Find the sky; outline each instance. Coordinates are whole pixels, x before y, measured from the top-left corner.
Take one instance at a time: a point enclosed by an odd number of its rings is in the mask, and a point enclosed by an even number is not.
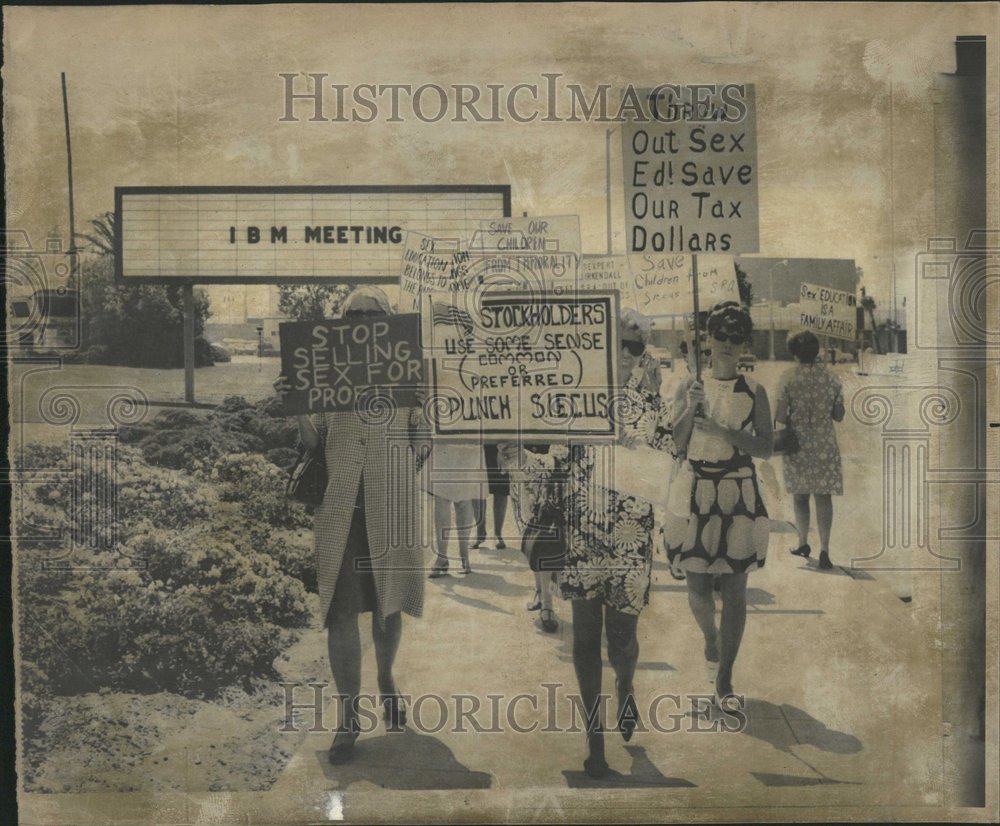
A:
[[[59,72],[67,74],[73,146],[77,227],[112,207],[115,185],[511,184],[514,214],[580,215],[584,252],[601,253],[605,246],[605,124],[596,123],[386,123],[283,123],[282,72],[325,72],[330,83],[540,84],[543,72],[559,72],[563,83],[651,86],[668,82],[734,82],[756,84],[761,256],[856,259],[870,293],[888,303],[894,276],[900,301],[913,281],[913,259],[933,233],[933,84],[936,72],[954,72],[954,38],[961,34],[997,34],[995,4],[718,4],[509,6],[335,6],[4,8],[4,121],[8,228],[24,228],[37,245],[53,225],[67,234],[66,165]],[[626,249],[621,149],[617,131],[611,142],[613,250]]]

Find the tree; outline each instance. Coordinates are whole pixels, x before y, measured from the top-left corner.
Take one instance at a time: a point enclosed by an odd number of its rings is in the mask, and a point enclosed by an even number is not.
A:
[[[108,211],[90,221],[93,229],[91,233],[75,233],[76,238],[84,239],[93,251],[102,256],[115,255],[115,238],[116,232],[115,213]]]
[[[183,299],[180,287],[152,285],[122,286],[114,282],[114,256],[102,254],[83,262],[80,278],[80,307],[83,324],[83,340],[88,361],[95,363],[118,364],[139,367],[175,367],[183,364]],[[203,290],[195,290],[194,313],[196,344],[196,364],[213,364],[204,338],[199,340],[210,312],[209,300]]]
[[[346,285],[315,285],[293,284],[293,285],[279,285],[279,310],[286,315],[299,321],[315,321],[335,317],[338,313],[341,305],[351,288]]]
[[[745,308],[749,308],[753,302],[753,287],[744,270],[736,262],[735,266],[737,282],[741,303]]]
[[[868,314],[870,321],[870,325],[872,332],[872,341],[875,352],[879,355],[879,346],[877,332],[877,326],[875,320],[874,311],[877,305],[873,297],[868,295],[864,295],[861,300],[862,310]]]

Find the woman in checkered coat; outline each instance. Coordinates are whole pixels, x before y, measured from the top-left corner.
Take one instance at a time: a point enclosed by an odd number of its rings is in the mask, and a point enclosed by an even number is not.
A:
[[[359,732],[357,703],[361,679],[361,649],[358,614],[372,612],[372,630],[383,714],[387,727],[406,724],[406,709],[395,685],[392,668],[401,637],[403,612],[415,617],[422,615],[424,591],[424,567],[420,533],[420,498],[415,459],[416,452],[427,449],[420,407],[398,407],[385,398],[352,410],[297,417],[301,441],[307,450],[324,449],[329,478],[324,500],[315,512],[315,541],[321,615],[328,630],[328,655],[338,694],[345,698],[341,724],[328,754],[333,764],[349,761]],[[380,289],[366,285],[353,291],[344,301],[344,318],[384,315],[392,311],[387,298]],[[291,387],[282,375],[274,384],[280,396]]]

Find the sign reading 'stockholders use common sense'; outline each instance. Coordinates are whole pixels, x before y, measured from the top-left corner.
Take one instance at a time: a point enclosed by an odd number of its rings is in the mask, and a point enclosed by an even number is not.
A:
[[[618,295],[613,290],[562,294],[494,293],[483,296],[479,307],[466,307],[464,294],[426,296],[424,309],[425,340],[431,349],[431,414],[436,435],[499,440],[606,439],[615,435],[614,411],[618,352]]]

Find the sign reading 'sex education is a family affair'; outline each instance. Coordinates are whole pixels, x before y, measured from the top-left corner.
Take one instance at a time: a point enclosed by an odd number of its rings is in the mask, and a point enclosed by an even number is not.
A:
[[[614,437],[615,431],[614,412],[618,347],[618,294],[611,290],[556,295],[519,292],[484,294],[479,307],[467,307],[461,295],[427,297],[423,312],[431,349],[431,414],[436,435],[471,438],[540,440]]]
[[[669,84],[637,93],[635,105],[640,113],[622,125],[626,228],[629,254],[656,253],[697,253],[734,254],[759,252],[756,115],[754,86],[749,84]]]
[[[292,387],[285,399],[284,411],[287,415],[350,410],[379,418],[394,406],[415,405],[418,387],[424,383],[423,355],[420,338],[418,313],[375,318],[326,320],[311,322],[290,322],[279,325],[282,371]]]

